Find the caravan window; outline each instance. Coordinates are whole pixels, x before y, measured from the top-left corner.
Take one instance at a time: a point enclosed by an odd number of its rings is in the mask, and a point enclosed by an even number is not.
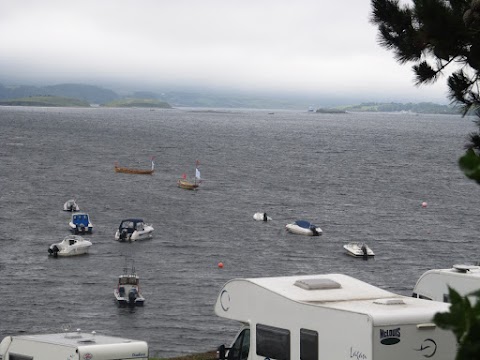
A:
[[[259,324],[256,325],[256,353],[260,356],[278,360],[290,360],[290,330]]]
[[[305,329],[300,329],[300,360],[318,360],[318,332],[316,331]]]
[[[9,353],[9,359],[12,360],[33,360],[33,357],[31,356],[20,355],[20,354]]]
[[[246,360],[248,357],[250,345],[250,330],[245,328],[239,335],[232,346],[228,353],[227,360]]]

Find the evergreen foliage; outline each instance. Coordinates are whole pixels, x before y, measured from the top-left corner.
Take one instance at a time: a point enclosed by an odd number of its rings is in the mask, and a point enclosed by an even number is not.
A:
[[[479,359],[480,353],[480,290],[469,295],[476,296],[477,300],[473,306],[467,296],[463,297],[457,293],[454,289],[449,288],[449,296],[452,304],[449,312],[443,313],[437,313],[434,318],[434,322],[441,328],[451,330],[454,334],[459,345],[455,360],[464,360]]]
[[[414,62],[413,69],[416,76],[416,84],[434,83],[446,68],[454,66],[453,73],[448,77],[449,97],[453,102],[462,106],[463,114],[473,111],[480,117],[479,73],[480,69],[480,0],[413,0],[412,6],[400,5],[399,0],[371,0],[372,8],[372,22],[378,26],[381,45],[394,51],[395,57],[400,63]],[[455,360],[480,359],[480,290],[473,294],[479,299],[473,307],[467,296],[463,297],[451,288],[449,290],[451,304],[449,312],[436,314],[434,320],[439,327],[452,330],[459,344]],[[458,162],[466,176],[480,184],[480,132],[470,134],[466,153]],[[480,118],[475,121],[480,130]]]
[[[372,8],[372,23],[378,26],[380,45],[393,51],[396,59],[402,64],[412,61],[417,85],[432,83],[438,80],[447,68],[452,71],[447,80],[449,91],[449,97],[452,102],[461,106],[463,115],[473,112],[480,116],[480,0],[413,0],[413,5],[403,5],[397,0],[371,0]],[[470,134],[466,148],[470,150],[459,160],[462,170],[467,170],[470,178],[480,183],[480,167],[473,168],[465,167],[464,163],[474,166],[480,163],[480,131]],[[471,160],[472,156],[477,156],[477,162]],[[480,130],[480,120],[476,120],[476,123]]]

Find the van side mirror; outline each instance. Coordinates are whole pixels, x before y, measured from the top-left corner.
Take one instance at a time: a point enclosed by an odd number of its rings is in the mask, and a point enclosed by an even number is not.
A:
[[[220,360],[225,360],[226,353],[226,349],[225,345],[221,344],[217,349],[217,359]]]

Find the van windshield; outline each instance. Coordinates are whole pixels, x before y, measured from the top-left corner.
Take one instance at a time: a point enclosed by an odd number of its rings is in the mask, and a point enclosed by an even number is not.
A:
[[[245,328],[239,335],[232,346],[228,354],[227,360],[247,360],[249,352],[250,344],[250,330]]]

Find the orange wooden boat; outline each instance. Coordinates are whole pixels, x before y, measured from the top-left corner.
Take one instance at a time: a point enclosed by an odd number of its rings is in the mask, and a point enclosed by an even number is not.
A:
[[[181,188],[189,190],[193,190],[197,189],[199,185],[196,183],[189,182],[188,180],[184,179],[178,179],[177,182],[177,186]]]
[[[177,186],[184,189],[191,190],[196,190],[199,186],[200,181],[201,183],[201,178],[199,169],[198,168],[199,162],[197,159],[196,164],[194,182],[188,181],[187,178],[186,174],[183,174],[182,178],[178,179],[177,182]]]
[[[116,161],[114,165],[114,168],[115,172],[121,173],[136,174],[153,174],[154,172],[154,160],[152,157],[152,164],[151,169],[147,170],[148,169],[139,169],[123,167],[118,166],[118,162]]]

